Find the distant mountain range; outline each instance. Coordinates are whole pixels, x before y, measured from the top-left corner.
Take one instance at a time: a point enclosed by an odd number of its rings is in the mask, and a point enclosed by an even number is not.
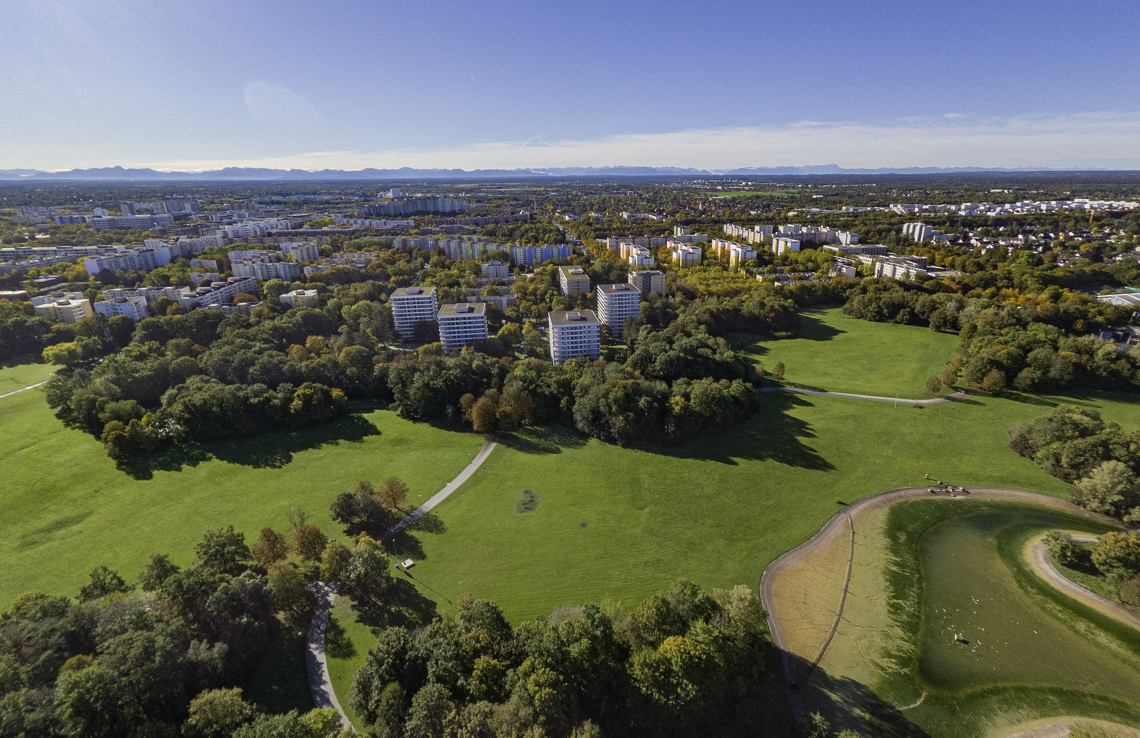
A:
[[[30,169],[0,170],[0,181],[76,181],[99,182],[220,181],[404,181],[414,179],[455,180],[477,180],[513,178],[703,176],[843,175],[916,174],[1058,171],[1071,171],[1042,168],[1021,168],[1017,169],[974,167],[942,168],[938,167],[864,168],[850,169],[831,164],[810,166],[758,167],[707,170],[691,168],[618,166],[606,167],[570,167],[543,169],[490,169],[482,170],[402,168],[398,169],[324,170],[277,169],[234,167],[198,172],[164,172],[146,168],[127,169],[120,167],[93,168],[54,172]],[[1084,171],[1111,171],[1107,170],[1079,170]]]

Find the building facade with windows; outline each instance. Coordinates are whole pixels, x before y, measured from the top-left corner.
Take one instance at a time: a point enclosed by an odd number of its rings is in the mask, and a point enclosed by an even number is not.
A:
[[[132,297],[130,298],[121,298],[114,300],[96,302],[93,307],[95,312],[108,318],[120,315],[124,315],[130,318],[134,323],[146,318],[150,315],[145,297]]]
[[[441,307],[438,313],[438,320],[441,342],[445,352],[449,353],[461,350],[464,346],[484,341],[488,338],[488,325],[486,315],[486,303],[468,303],[446,304]]]
[[[417,322],[435,322],[438,315],[436,287],[408,287],[395,290],[390,297],[395,327],[403,340],[412,340],[414,336],[414,327]]]
[[[570,359],[581,356],[585,356],[595,359],[600,358],[600,323],[594,312],[590,310],[578,311],[553,311],[548,314],[548,332],[551,357],[554,364],[561,364]]]
[[[641,292],[630,283],[600,284],[597,291],[598,315],[600,322],[608,326],[613,337],[621,337],[624,332],[625,321],[629,318],[637,318],[640,313]]]
[[[656,270],[630,271],[628,278],[629,283],[638,289],[642,300],[646,300],[651,294],[663,295],[665,290],[665,275],[660,271]]]
[[[560,285],[563,295],[568,296],[574,296],[590,293],[590,281],[584,270],[579,267],[567,267],[559,267],[559,279]]]

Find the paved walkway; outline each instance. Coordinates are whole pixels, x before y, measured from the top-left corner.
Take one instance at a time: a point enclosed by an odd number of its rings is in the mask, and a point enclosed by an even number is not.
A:
[[[9,392],[4,394],[0,394],[0,398],[3,398],[17,394],[26,390],[41,386],[51,380],[46,380],[42,382],[24,387],[20,389]]]
[[[494,440],[489,440],[468,465],[449,483],[439,492],[434,495],[425,503],[382,534],[379,540],[384,541],[395,535],[414,522],[443,501],[460,487],[481,465],[489,456],[498,443]]]
[[[342,728],[351,730],[353,726],[339,703],[328,672],[325,648],[325,633],[330,611],[336,591],[336,587],[322,582],[315,582],[307,588],[317,596],[317,601],[307,638],[306,665],[309,685],[316,708],[334,708],[340,713]]]
[[[791,687],[795,682],[793,663],[774,603],[772,591],[774,580],[778,574],[796,563],[805,556],[812,554],[829,544],[834,536],[840,534],[844,526],[862,512],[889,505],[900,500],[913,497],[933,497],[928,491],[934,484],[925,487],[901,488],[872,495],[849,505],[827,521],[817,533],[805,542],[776,558],[763,572],[759,587],[759,593],[773,642],[779,652],[785,679],[785,691],[793,717],[797,724],[801,724],[804,716],[798,689]],[[960,499],[977,498],[1001,499],[1028,502],[1060,508],[1072,513],[1118,526],[1119,522],[1081,509],[1062,499],[1019,490],[969,487],[969,495],[958,495]],[[950,495],[940,494],[944,500]]]
[[[351,723],[339,703],[328,673],[325,643],[325,632],[330,611],[336,592],[335,586],[322,582],[315,582],[307,588],[316,595],[318,600],[309,629],[306,656],[306,664],[309,686],[317,708],[335,708],[340,714],[343,729],[352,729]],[[489,456],[498,443],[490,439],[462,471],[438,493],[434,495],[424,504],[381,535],[381,540],[387,540],[435,507],[460,487]]]
[[[935,405],[945,403],[965,397],[967,393],[963,389],[948,395],[931,399],[921,400],[860,394],[815,390],[792,387],[764,387],[757,391],[762,392],[783,392],[803,394],[842,397],[892,403],[901,403],[911,405]]]
[[[1123,607],[1077,584],[1060,573],[1054,566],[1044,542],[1039,540],[1032,545],[1029,558],[1032,565],[1043,578],[1056,588],[1077,600],[1126,623],[1140,630],[1140,617]],[[1099,540],[1092,536],[1073,534],[1072,539],[1079,541],[1094,541]]]

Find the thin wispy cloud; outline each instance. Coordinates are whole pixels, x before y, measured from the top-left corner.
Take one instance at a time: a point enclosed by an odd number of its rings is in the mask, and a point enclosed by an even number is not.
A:
[[[1089,168],[1140,169],[1140,113],[1099,113],[978,119],[958,114],[875,124],[848,122],[804,121],[785,126],[732,127],[614,135],[582,140],[547,140],[537,136],[525,141],[490,142],[457,147],[371,151],[314,151],[287,156],[241,160],[190,160],[137,163],[167,170],[202,170],[228,166],[255,166],[304,169],[419,168],[504,169],[626,165],[728,169],[737,167],[836,164],[846,168],[938,166]]]

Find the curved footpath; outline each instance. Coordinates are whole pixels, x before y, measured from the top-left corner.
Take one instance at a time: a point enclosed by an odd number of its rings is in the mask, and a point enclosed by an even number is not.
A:
[[[842,397],[849,398],[883,402],[898,403],[921,406],[942,404],[965,397],[967,393],[962,389],[948,395],[931,399],[921,400],[850,393],[826,391],[783,386],[781,387],[767,387],[759,388],[758,392],[781,392],[814,395]]]
[[[306,668],[310,690],[317,708],[334,708],[340,713],[342,728],[352,729],[352,725],[338,700],[328,672],[325,644],[325,632],[329,615],[336,592],[335,586],[322,582],[315,582],[307,588],[317,596],[317,602],[308,633]],[[381,535],[380,540],[387,540],[427,513],[459,488],[489,456],[498,443],[493,439],[488,441],[463,470],[439,492],[431,497],[428,501]]]
[[[833,537],[841,532],[843,526],[861,512],[883,507],[904,499],[916,497],[930,498],[930,486],[899,488],[875,494],[851,504],[835,515],[810,539],[773,560],[763,572],[759,586],[759,594],[774,645],[778,650],[785,679],[785,691],[793,717],[797,724],[802,724],[803,712],[798,696],[791,656],[773,601],[772,587],[776,575],[796,563],[805,556],[816,552],[830,543]],[[1119,527],[1119,522],[1082,509],[1062,499],[1027,491],[997,488],[982,488],[970,487],[968,495],[959,495],[954,499],[997,499],[1026,502],[1060,508],[1068,512]],[[1072,587],[1083,589],[1065,579]],[[836,394],[828,393],[811,392],[815,394]],[[950,495],[940,495],[943,500]]]
[[[1054,567],[1046,545],[1039,539],[1030,546],[1029,559],[1037,572],[1054,587],[1080,602],[1122,621],[1140,630],[1140,618],[1127,609],[1077,584],[1063,575]],[[1073,535],[1073,540],[1086,541],[1096,541],[1096,537],[1081,535]]]

